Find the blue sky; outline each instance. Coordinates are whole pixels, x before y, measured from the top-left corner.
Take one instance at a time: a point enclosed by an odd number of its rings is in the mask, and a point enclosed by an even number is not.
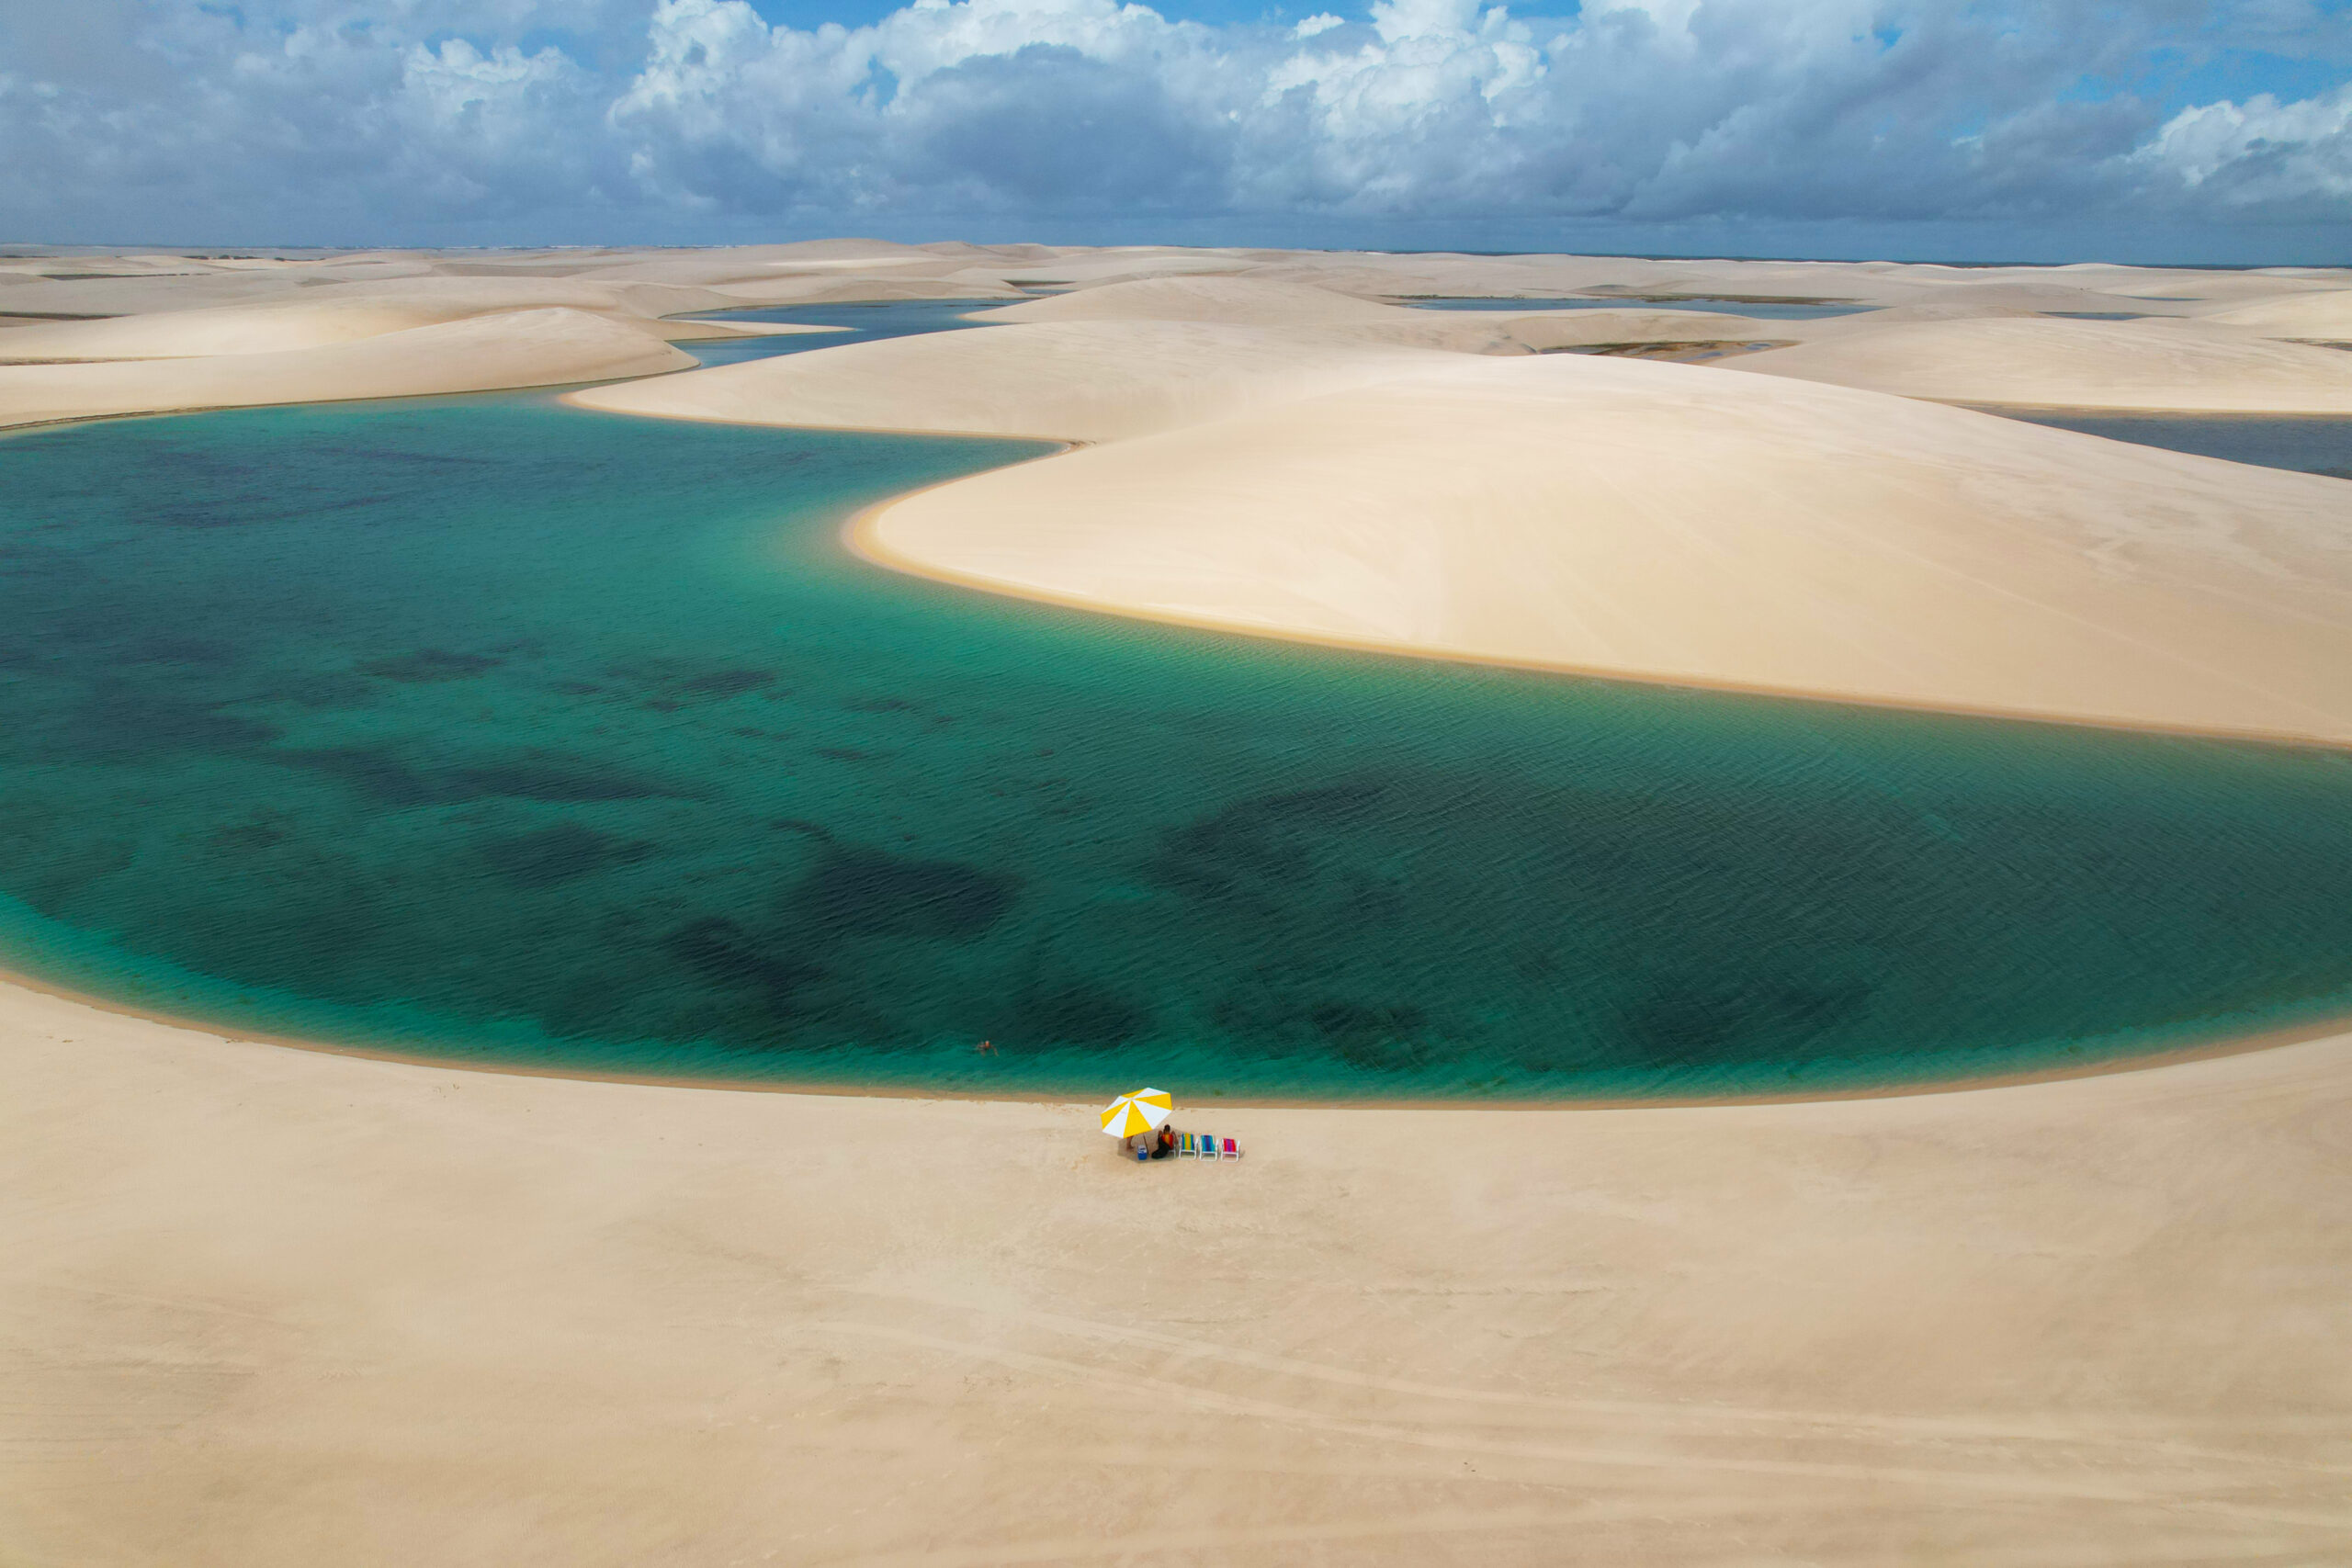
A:
[[[0,240],[205,244],[707,243],[864,233],[890,237],[2052,260],[2352,261],[2352,15],[2344,0],[1391,0],[1278,7],[1211,0],[1154,8],[1108,0],[0,0]]]

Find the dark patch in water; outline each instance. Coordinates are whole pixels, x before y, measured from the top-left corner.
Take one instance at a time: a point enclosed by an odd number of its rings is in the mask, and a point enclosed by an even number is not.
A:
[[[849,761],[886,761],[888,754],[871,752],[854,749],[821,747],[814,749],[816,755],[834,760]]]
[[[1410,1003],[1371,1004],[1346,998],[1296,992],[1274,983],[1262,973],[1250,984],[1221,998],[1212,1010],[1213,1020],[1221,1029],[1270,1043],[1278,1042],[1286,1049],[1327,1052],[1360,1069],[1402,1071],[1426,1066],[1433,1055],[1428,1032],[1430,1020],[1423,1008]]]
[[[408,654],[364,662],[356,668],[365,675],[407,683],[427,683],[467,679],[478,676],[504,663],[502,659],[435,649],[423,649]]]
[[[609,864],[632,863],[643,859],[654,848],[649,841],[624,840],[568,821],[537,831],[489,840],[481,846],[481,854],[496,873],[520,887],[545,887],[598,872]]]
[[[955,862],[914,860],[869,850],[834,850],[792,890],[789,906],[801,919],[822,931],[867,933],[958,941],[977,937],[996,924],[1013,902],[1019,879]]]
[[[1355,826],[1365,820],[1386,791],[1383,784],[1357,783],[1253,797],[1162,834],[1160,849],[1143,867],[1148,878],[1191,897],[1227,898],[1248,891],[1271,891],[1294,887],[1312,877],[1313,864],[1306,835]]]
[[[275,846],[287,840],[288,830],[274,821],[255,821],[219,829],[209,835],[208,841],[212,847],[232,855],[258,852]]]
[[[1797,976],[1679,971],[1649,976],[1646,989],[1621,1010],[1621,1033],[1634,1058],[1645,1066],[1698,1070],[1719,1065],[1723,1057],[1786,1055],[1803,1058],[1804,1042],[1846,1021],[1868,1006],[1872,988],[1860,980],[1810,980]]]
[[[376,706],[380,699],[379,690],[358,674],[343,671],[282,671],[264,668],[254,672],[256,684],[253,700],[283,702],[311,710]]]
[[[128,662],[158,663],[222,667],[236,664],[243,653],[234,644],[217,639],[158,635],[141,639],[128,657]]]
[[[182,750],[233,753],[263,747],[278,739],[279,729],[265,722],[219,711],[224,704],[177,697],[150,686],[102,680],[88,692],[70,721],[62,726],[62,749],[66,754],[92,760],[122,761]]]
[[[766,949],[755,936],[732,919],[713,916],[696,919],[673,932],[664,944],[670,954],[706,983],[716,987],[754,988],[763,995],[771,1012],[783,1017],[796,1011],[795,996],[801,987],[824,977],[826,969],[781,956]]]
[[[605,767],[571,758],[542,754],[455,769],[449,776],[474,794],[503,795],[560,803],[578,803],[660,798],[695,798],[693,794],[621,769]]]
[[[347,747],[275,751],[271,760],[317,772],[349,786],[366,799],[381,806],[398,807],[419,806],[450,798],[442,784],[404,763],[385,747]]]
[[[308,504],[295,505],[258,489],[242,499],[246,504],[226,507],[202,502],[163,502],[140,514],[135,521],[151,525],[191,529],[209,529],[276,524],[299,524],[312,521],[322,514],[365,510],[404,499],[397,492],[383,492],[331,500],[314,499]]]
[[[772,673],[754,670],[721,670],[680,681],[678,690],[695,695],[720,698],[734,696],[772,685],[775,678]]]
[[[1148,1034],[1152,1020],[1148,1011],[1112,988],[1090,980],[1080,979],[1023,995],[1002,1030],[995,1032],[1010,1042],[1041,1044],[1112,1046]]]

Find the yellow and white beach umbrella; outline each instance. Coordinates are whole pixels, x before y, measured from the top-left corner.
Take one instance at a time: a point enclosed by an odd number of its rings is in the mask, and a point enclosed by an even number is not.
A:
[[[1114,1137],[1125,1138],[1159,1128],[1172,1116],[1172,1098],[1168,1092],[1148,1088],[1120,1097],[1101,1113],[1102,1132]]]

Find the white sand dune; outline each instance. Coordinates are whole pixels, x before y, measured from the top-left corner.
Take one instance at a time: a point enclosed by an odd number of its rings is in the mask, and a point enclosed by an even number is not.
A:
[[[938,299],[968,299],[979,303],[1026,299],[1022,290],[986,278],[952,275],[928,275],[877,276],[871,274],[815,272],[780,275],[765,279],[743,279],[714,287],[735,308]]]
[[[438,277],[423,283],[407,280],[390,286],[364,285],[266,302],[28,326],[6,339],[0,360],[62,361],[185,357],[281,352],[325,346],[419,327],[521,310],[563,308],[596,314],[672,342],[840,330],[786,324],[662,320],[655,311],[729,307],[736,301],[710,291],[597,288],[567,283]]]
[[[2202,316],[2206,321],[2241,328],[2268,337],[2313,341],[2352,343],[2352,288],[2303,293],[2237,305]]]
[[[194,358],[108,363],[0,366],[0,426],[187,409],[380,398],[550,385],[650,375],[693,366],[693,358],[637,328],[574,310],[550,309],[497,313],[307,348]]]
[[[1134,280],[1041,299],[988,312],[982,319],[998,323],[1096,321],[1173,321],[1254,326],[1305,327],[1429,320],[1429,313],[1376,302],[1317,286],[1207,274]]]
[[[140,359],[286,352],[348,342],[480,313],[463,307],[365,298],[308,300],[297,299],[32,325],[10,334],[0,357],[17,362]]]
[[[1640,677],[2094,721],[2352,739],[2352,562],[2344,481],[2218,463],[1876,394],[1702,368],[1576,356],[1510,360],[1435,356],[1352,389],[963,479],[880,508],[863,536],[892,563],[1004,591],[1207,625]],[[584,394],[603,407],[627,407],[637,388]]]
[[[1066,251],[1053,257],[1016,264],[1005,269],[1006,277],[1032,287],[1102,287],[1168,277],[1223,275],[1248,272],[1261,265],[1250,254],[1215,250],[1186,250],[1159,247],[1111,248],[1091,252]]]
[[[1082,1107],[771,1095],[518,1077],[337,1057],[225,1040],[0,988],[0,1321],[13,1348],[0,1415],[0,1540],[27,1568],[375,1568],[759,1562],[991,1566],[1073,1562],[1638,1564],[2330,1562],[2352,1535],[2352,1228],[2335,1197],[2352,1185],[2352,1037],[2097,1078],[1943,1095],[1793,1105],[1596,1111],[1182,1110],[1178,1122],[1239,1137],[1240,1163],[1119,1163]]]
[[[1819,322],[1765,319],[1713,311],[1649,308],[1576,309],[1522,315],[1498,311],[1489,316],[1512,341],[1538,353],[1610,345],[1675,344],[1777,346],[1815,336]]]
[[[2267,338],[2204,321],[2107,321],[1999,318],[1872,323],[1735,362],[1743,371],[1808,379],[1951,402],[2163,411],[2352,413],[2352,355]]]
[[[1080,321],[1015,325],[863,343],[566,395],[579,406],[634,414],[772,425],[899,430],[1081,441],[1118,440],[1456,362],[1457,355],[1306,332],[1282,333],[1213,323]]]

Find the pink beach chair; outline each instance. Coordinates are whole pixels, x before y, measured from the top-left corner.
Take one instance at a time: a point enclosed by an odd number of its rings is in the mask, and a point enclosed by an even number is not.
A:
[[[1230,1137],[1223,1138],[1217,1157],[1237,1159],[1241,1157],[1242,1152],[1234,1139]]]

